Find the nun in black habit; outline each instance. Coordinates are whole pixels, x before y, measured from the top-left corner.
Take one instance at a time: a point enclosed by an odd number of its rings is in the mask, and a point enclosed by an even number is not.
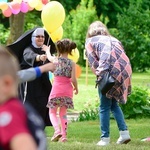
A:
[[[42,117],[44,122],[45,122],[45,126],[51,126],[51,123],[49,117],[49,111],[47,107],[46,107],[48,100],[49,95],[52,86],[49,79],[48,73],[43,73],[40,77],[32,81],[21,84],[19,90],[20,99],[24,100],[23,101],[23,102],[27,102],[31,104],[37,111],[41,116]],[[23,51],[23,57],[20,65],[21,69],[25,69],[33,67],[40,66],[48,62],[47,58],[44,51],[42,51],[42,47],[44,43],[45,38],[44,29],[42,28],[39,28],[35,29],[31,36],[31,42]],[[51,46],[52,51],[54,52],[55,46],[54,48],[54,43],[53,46]]]

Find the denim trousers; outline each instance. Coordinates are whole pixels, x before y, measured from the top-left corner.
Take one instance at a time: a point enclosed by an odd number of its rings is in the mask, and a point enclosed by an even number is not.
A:
[[[105,96],[107,95],[102,95],[100,91],[101,90],[98,90],[100,101],[100,109],[99,113],[100,121],[101,134],[101,138],[105,137],[109,137],[110,123],[110,113],[111,111],[113,115],[117,123],[117,124],[119,131],[122,131],[127,130],[127,126],[125,122],[123,113],[119,105],[118,106],[118,102],[114,99],[110,99]]]

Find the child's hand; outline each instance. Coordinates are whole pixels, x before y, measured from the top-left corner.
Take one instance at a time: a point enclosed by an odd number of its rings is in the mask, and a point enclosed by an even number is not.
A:
[[[50,50],[50,46],[44,45],[42,47],[42,51],[43,51],[47,52],[45,51]]]
[[[74,92],[75,90],[74,94],[77,95],[78,93],[78,89],[74,88]]]

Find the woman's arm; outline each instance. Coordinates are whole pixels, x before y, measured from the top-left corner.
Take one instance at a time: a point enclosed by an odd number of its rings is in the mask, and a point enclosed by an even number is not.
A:
[[[110,45],[108,45],[104,40],[104,43],[101,43],[99,42],[94,45],[94,49],[91,43],[90,42],[86,44],[86,52],[88,60],[93,72],[98,76],[100,77],[98,78],[102,77],[109,68],[110,64],[110,57],[111,49]]]
[[[39,54],[36,53],[35,52],[33,52],[33,50],[29,47],[25,49],[23,53],[23,57],[25,61],[30,66],[33,67],[35,62],[38,61],[38,59],[41,59],[39,58]],[[40,60],[39,61],[40,61]]]
[[[76,77],[76,71],[75,64],[76,63],[72,62],[72,72],[71,76],[73,87],[74,85],[75,94],[78,94],[78,85]]]
[[[86,55],[91,69],[92,69],[93,73],[96,74],[96,70],[99,65],[99,59],[92,47],[93,46],[89,43],[86,43],[85,47],[86,51]]]
[[[29,47],[25,49],[23,53],[23,57],[25,61],[29,66],[33,67],[35,62],[37,62],[44,61],[42,62],[46,61],[47,57],[45,54],[40,55],[36,53]]]

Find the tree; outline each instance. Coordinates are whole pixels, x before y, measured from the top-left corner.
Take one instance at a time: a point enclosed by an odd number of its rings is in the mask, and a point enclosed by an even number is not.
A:
[[[3,16],[1,12],[0,16],[0,20],[3,24],[0,27],[3,32],[3,34],[5,34],[3,38],[0,38],[0,43],[4,44],[8,44],[12,43],[17,39],[18,39],[19,36],[22,35],[23,32],[36,26],[42,26],[41,17],[41,12],[39,11],[34,10],[25,14],[21,12],[20,13],[16,15],[12,15],[8,18]],[[10,3],[13,0],[9,0]],[[6,35],[7,37],[7,42],[6,39]],[[36,22],[35,20],[36,17]],[[8,34],[9,32],[9,36]]]
[[[102,22],[106,22],[105,18],[106,19],[107,17],[109,21],[107,25],[109,27],[116,27],[117,18],[117,14],[122,12],[125,9],[123,8],[128,8],[129,2],[129,0],[118,1],[114,0],[93,0],[93,5],[95,5],[94,9],[97,9],[93,11],[98,11],[95,13],[99,16],[101,16],[101,20]],[[17,20],[18,16],[20,16],[20,14],[17,16],[12,17],[11,21],[9,21],[9,19],[4,17],[2,16],[4,15],[0,14],[0,22],[2,22],[5,28],[8,29],[10,28],[11,32],[10,37],[13,38],[11,41],[9,39],[9,44],[12,40],[13,41],[25,30],[27,30],[35,26],[41,26],[42,24],[40,20],[40,12],[36,11],[31,11],[33,12],[29,12],[26,14],[24,14],[24,26],[22,22],[23,21],[22,19],[18,19],[18,24],[16,20]],[[73,1],[69,0],[56,0],[58,1],[64,6],[66,13],[66,15],[68,15],[70,11],[76,9],[76,8],[79,4],[81,0],[77,0]],[[12,23],[15,28],[13,26],[11,31],[11,24],[9,23]],[[35,19],[36,17],[36,21],[35,23]],[[15,25],[16,23],[17,25],[17,26]],[[16,35],[16,37],[13,36]],[[16,29],[19,28],[18,30]],[[13,0],[9,0],[11,1]],[[19,33],[18,31],[19,29]],[[18,26],[20,27],[17,27]],[[13,30],[14,29],[16,30]]]
[[[95,8],[93,5],[93,0],[81,0],[80,6],[79,4],[76,9],[77,10],[72,10],[66,18],[64,23],[63,26],[64,31],[64,35],[63,37],[69,38],[76,42],[77,43],[77,47],[80,53],[79,65],[80,64],[84,65],[83,54],[85,42],[86,34],[89,24],[98,19]]]
[[[149,51],[150,45],[150,31],[149,33],[150,25],[150,18],[149,20],[150,12],[149,7],[146,6],[150,6],[150,2],[147,0],[138,0],[135,2],[134,0],[130,0],[130,4],[128,9],[124,9],[124,12],[120,15],[118,15],[118,22],[117,26],[118,30],[118,36],[119,38],[122,42],[125,48],[127,54],[130,58],[133,70],[136,71],[146,71],[146,69],[150,68],[150,49]],[[144,4],[147,3],[148,5]]]
[[[19,36],[23,33],[24,25],[24,15],[26,14],[20,13],[16,15],[12,15],[9,19],[10,23],[10,33],[9,37],[7,41],[7,44],[13,43],[16,39],[18,39]]]
[[[116,26],[117,18],[117,14],[120,13],[118,14],[122,13],[124,8],[128,8],[129,4],[129,0],[115,1],[117,0],[93,0],[94,5],[96,9],[97,15],[100,16],[102,15],[103,16],[102,20],[103,18],[102,22],[105,22],[105,18],[107,18],[108,16],[109,22],[107,25],[109,27],[114,27]],[[81,0],[74,0],[76,1],[70,0],[58,0],[64,7],[66,11],[67,16],[72,9],[76,9],[76,8],[79,4]]]
[[[76,8],[78,4],[79,4],[81,0],[56,0],[61,3],[65,9],[67,16],[71,10]]]
[[[119,1],[113,0],[94,0],[94,4],[96,7],[97,15],[99,16],[103,15],[103,18],[101,19],[104,19],[100,21],[105,22],[105,19],[108,18],[109,20],[108,24],[106,25],[110,28],[116,27],[117,18],[117,14],[118,14],[122,13],[124,8],[128,8],[129,4],[129,0],[123,0]]]

